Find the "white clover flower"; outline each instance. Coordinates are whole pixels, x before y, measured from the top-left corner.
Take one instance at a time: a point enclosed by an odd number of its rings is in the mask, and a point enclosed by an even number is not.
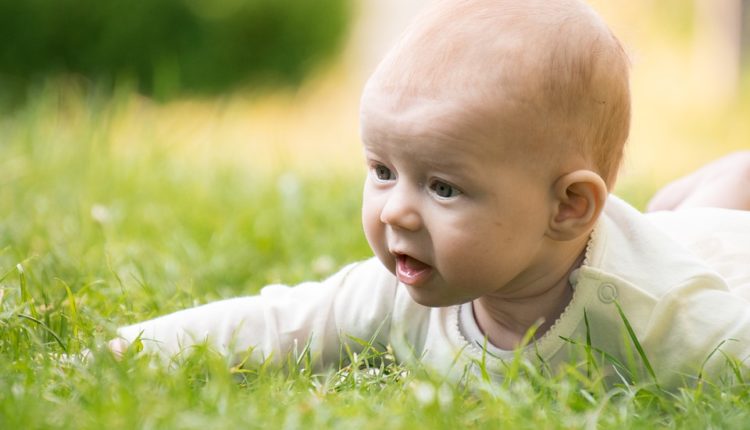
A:
[[[104,224],[108,223],[111,219],[111,215],[110,211],[106,206],[99,204],[95,204],[91,207],[90,214],[94,221],[100,224]]]
[[[419,403],[423,405],[427,405],[431,404],[435,401],[436,395],[436,391],[435,387],[431,383],[415,381],[410,384],[410,387],[413,392],[415,397]]]

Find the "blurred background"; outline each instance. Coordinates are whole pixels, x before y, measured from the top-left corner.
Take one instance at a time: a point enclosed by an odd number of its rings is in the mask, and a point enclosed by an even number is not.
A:
[[[108,328],[204,302],[257,291],[259,286],[277,282],[293,283],[326,276],[343,264],[372,255],[361,231],[360,204],[364,168],[358,134],[358,107],[361,88],[373,68],[418,11],[433,0],[0,0],[0,289],[0,325],[6,327],[18,304],[43,318],[46,330],[37,330],[43,342],[53,342],[51,331],[75,345],[79,336],[106,336]],[[750,147],[749,0],[592,0],[626,47],[632,59],[633,126],[624,167],[615,191],[641,209],[657,187],[727,152]],[[17,358],[26,354],[0,335],[0,349]],[[14,325],[16,333],[28,333],[26,322]]]
[[[251,366],[226,372],[228,361],[201,347],[198,355],[180,354],[162,371],[135,356],[116,363],[105,353],[84,364],[58,356],[99,349],[118,327],[209,301],[257,292],[261,286],[279,282],[289,284],[326,277],[344,264],[373,256],[361,231],[360,204],[364,169],[358,135],[358,104],[361,87],[379,60],[418,11],[433,0],[0,0],[0,428],[223,428],[270,417],[291,427],[353,412],[350,392],[384,410],[377,398],[406,389],[400,370],[350,383],[366,370],[309,375],[307,350],[289,356],[289,378]],[[627,160],[616,191],[641,209],[656,188],[717,156],[750,146],[750,88],[748,66],[748,0],[593,0],[632,56],[634,119]],[[692,403],[669,404],[650,394],[638,422],[680,411]],[[615,423],[633,409],[614,397]],[[578,409],[572,423],[591,415]],[[342,398],[327,396],[342,387]],[[263,407],[276,402],[283,411]],[[265,403],[252,403],[270,393]]]
[[[57,134],[80,123],[96,99],[96,110],[110,112],[106,129],[100,130],[119,152],[136,151],[139,145],[160,145],[174,156],[199,164],[226,163],[273,171],[313,171],[334,169],[346,173],[361,173],[357,117],[359,92],[369,73],[414,15],[432,0],[57,0],[0,0],[0,107],[6,123],[29,105],[42,104],[55,115],[42,115],[34,127],[51,127]],[[728,151],[750,147],[750,0],[633,0],[626,2],[595,0],[591,4],[604,15],[631,55],[634,108],[633,128],[619,190],[641,204],[656,187]]]

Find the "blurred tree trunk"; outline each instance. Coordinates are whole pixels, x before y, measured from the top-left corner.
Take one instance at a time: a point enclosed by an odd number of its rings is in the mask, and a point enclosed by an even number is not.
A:
[[[741,26],[741,64],[742,70],[745,74],[749,68],[750,70],[750,0],[742,0],[742,10],[741,17],[742,21]]]
[[[358,0],[359,10],[359,15],[352,48],[360,53],[352,60],[358,63],[359,72],[363,80],[367,78],[388,50],[392,47],[409,24],[424,7],[436,2],[436,0]]]
[[[696,68],[707,88],[707,94],[712,101],[720,103],[728,102],[737,96],[743,64],[743,57],[747,55],[748,45],[747,35],[748,29],[747,21],[749,0],[695,0],[695,53],[697,62]]]

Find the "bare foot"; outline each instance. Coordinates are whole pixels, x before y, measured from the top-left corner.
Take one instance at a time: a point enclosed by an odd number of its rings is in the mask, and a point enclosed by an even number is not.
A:
[[[750,210],[750,151],[739,151],[731,154],[707,164],[691,174],[670,183],[657,192],[648,204],[647,211],[668,210],[676,210],[691,207],[713,207],[746,210]]]

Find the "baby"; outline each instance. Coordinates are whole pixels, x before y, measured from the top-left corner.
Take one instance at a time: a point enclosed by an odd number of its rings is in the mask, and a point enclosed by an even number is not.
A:
[[[146,350],[170,357],[197,343],[204,343],[239,360],[249,353],[252,360],[279,359],[307,342],[318,366],[339,363],[341,345],[354,337],[391,346],[398,360],[417,359],[445,373],[458,374],[480,360],[492,374],[502,375],[505,362],[519,352],[554,369],[582,356],[586,342],[624,363],[634,350],[623,321],[626,317],[663,385],[675,385],[692,376],[721,372],[724,365],[722,354],[711,354],[721,341],[724,354],[744,360],[750,353],[750,303],[735,290],[750,285],[750,216],[747,212],[713,209],[677,212],[653,217],[653,221],[610,194],[629,132],[630,106],[627,56],[606,25],[592,9],[577,0],[446,0],[420,16],[376,70],[364,89],[361,107],[361,133],[369,172],[364,189],[362,217],[366,237],[377,258],[349,265],[324,281],[291,287],[267,285],[257,296],[224,300],[121,328],[109,347],[119,354],[138,338]],[[711,230],[695,230],[693,225],[711,225]]]

